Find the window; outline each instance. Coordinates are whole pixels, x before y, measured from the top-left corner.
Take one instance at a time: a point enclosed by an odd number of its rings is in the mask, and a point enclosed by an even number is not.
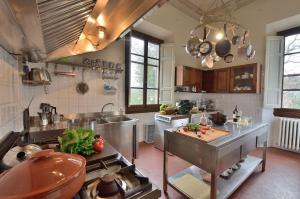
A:
[[[125,54],[126,70],[125,77],[125,81],[126,87],[125,92],[126,98],[125,102],[126,106],[126,113],[130,113],[153,112],[159,110],[159,80],[160,58],[160,45],[162,41],[153,37],[134,31],[126,35]]]
[[[294,28],[289,30],[281,32],[284,37],[284,53],[283,62],[282,95],[282,108],[296,109],[300,109],[300,28]]]

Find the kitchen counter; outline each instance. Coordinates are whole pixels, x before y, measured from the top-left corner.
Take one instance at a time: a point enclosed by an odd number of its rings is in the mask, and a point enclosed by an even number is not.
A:
[[[49,124],[45,126],[40,126],[39,117],[31,117],[30,120],[29,138],[36,142],[43,142],[46,140],[56,140],[57,136],[61,135],[65,129],[70,128],[82,127],[86,128],[90,128],[95,131],[96,135],[100,135],[125,157],[132,162],[137,158],[138,145],[137,142],[136,130],[137,120],[128,117],[121,112],[103,112],[81,113],[73,113],[64,115],[64,120],[56,124]]]
[[[46,131],[47,131],[64,130],[68,128],[68,121],[62,121],[56,124],[49,124],[45,126],[31,126],[29,130],[29,133],[34,133]]]
[[[169,185],[184,195],[184,191],[178,189],[174,184],[176,180],[187,174],[191,174],[203,183],[201,174],[205,171],[211,173],[211,180],[210,185],[211,189],[210,196],[211,199],[221,199],[228,198],[255,170],[260,165],[262,165],[262,171],[265,171],[266,158],[267,136],[269,129],[269,125],[265,123],[254,123],[247,126],[243,126],[234,124],[227,124],[223,127],[217,127],[229,131],[230,134],[207,143],[175,132],[178,129],[169,129],[165,130],[164,157],[164,191],[167,192],[167,185]],[[176,156],[194,165],[172,176],[168,176],[167,167],[167,153],[171,153]],[[219,177],[220,174],[231,167],[242,160],[245,160],[241,164],[241,168],[234,173],[231,178],[226,180]],[[248,155],[248,153],[258,147],[262,147],[262,158],[255,157]]]

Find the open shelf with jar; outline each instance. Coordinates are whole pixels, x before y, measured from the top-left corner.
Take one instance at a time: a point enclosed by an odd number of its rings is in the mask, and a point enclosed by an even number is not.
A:
[[[230,92],[233,93],[260,93],[260,72],[261,68],[259,64],[255,63],[251,64],[248,64],[239,66],[235,66],[230,69]]]

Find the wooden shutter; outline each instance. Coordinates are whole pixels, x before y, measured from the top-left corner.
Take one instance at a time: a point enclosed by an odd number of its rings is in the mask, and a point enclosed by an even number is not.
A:
[[[284,40],[285,39],[281,36],[268,36],[267,38],[266,49],[265,72],[264,91],[264,107],[267,108],[276,108],[281,107],[282,84],[283,62]]]
[[[160,96],[159,103],[162,104],[174,104],[174,87],[175,67],[175,66],[174,45],[175,44],[161,44],[161,53],[160,74]]]

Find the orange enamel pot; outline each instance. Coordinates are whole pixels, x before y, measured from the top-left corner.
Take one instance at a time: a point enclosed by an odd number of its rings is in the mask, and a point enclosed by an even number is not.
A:
[[[52,199],[70,199],[76,195],[76,194],[81,188],[84,182],[86,173],[86,159],[80,155],[55,152],[51,149],[48,150],[44,150],[36,153],[29,159],[12,168],[0,176],[0,199]]]

